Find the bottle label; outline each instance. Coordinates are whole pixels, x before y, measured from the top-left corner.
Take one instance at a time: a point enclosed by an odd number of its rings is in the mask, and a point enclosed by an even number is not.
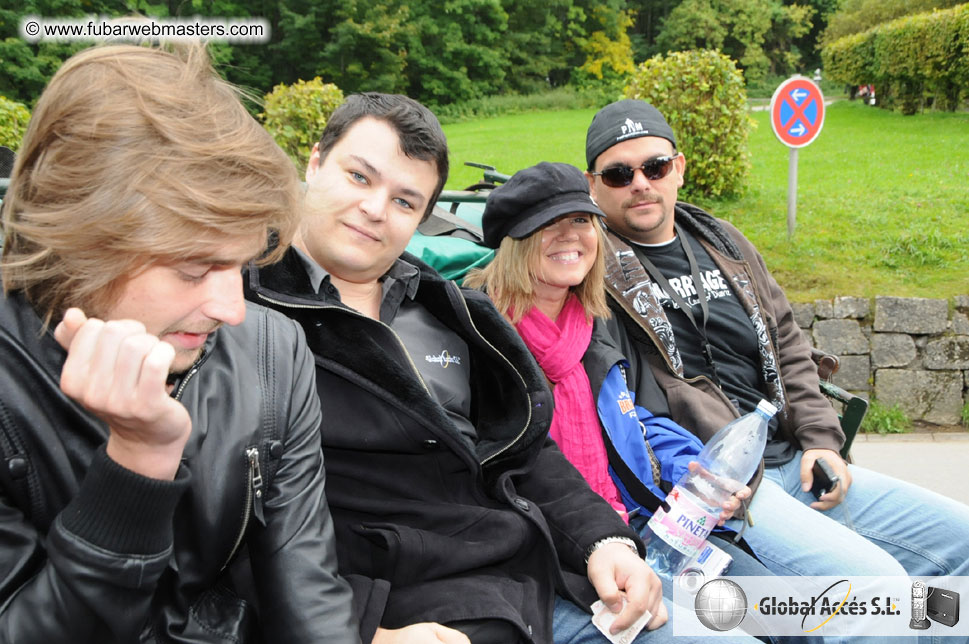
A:
[[[688,557],[694,556],[703,544],[717,522],[718,518],[708,512],[693,495],[677,484],[666,498],[667,502],[670,506],[670,511],[666,512],[662,507],[658,508],[648,523],[650,530],[668,544]]]

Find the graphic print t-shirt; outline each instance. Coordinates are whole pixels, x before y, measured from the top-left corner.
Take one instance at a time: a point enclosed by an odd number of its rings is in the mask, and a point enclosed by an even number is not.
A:
[[[635,246],[636,252],[647,256],[668,281],[677,294],[690,305],[698,326],[703,329],[703,312],[699,304],[698,289],[694,286],[689,261],[682,243],[690,243],[698,264],[699,274],[709,309],[709,317],[706,321],[706,335],[710,343],[721,388],[741,414],[751,412],[764,396],[757,337],[752,321],[709,254],[692,234],[684,231],[671,242],[661,246]],[[704,375],[714,380],[714,375],[704,356],[702,335],[675,301],[657,284],[653,282],[654,293],[661,303],[673,328],[676,345],[682,359],[685,378],[692,378]],[[765,453],[765,462],[771,464],[787,462],[793,455],[793,448],[787,441],[773,442],[778,422],[775,416],[769,427],[768,443]]]

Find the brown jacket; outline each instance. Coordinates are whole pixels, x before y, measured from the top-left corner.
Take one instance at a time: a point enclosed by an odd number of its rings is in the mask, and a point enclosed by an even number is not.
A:
[[[823,448],[839,451],[844,442],[837,415],[820,391],[816,367],[810,356],[811,348],[795,321],[790,304],[754,246],[731,224],[713,217],[696,206],[678,202],[674,211],[677,222],[696,236],[707,250],[753,322],[758,334],[765,394],[779,409],[779,434],[802,449]],[[630,382],[645,386],[655,382],[665,396],[666,410],[671,418],[706,442],[738,413],[725,394],[708,377],[684,378],[682,364],[670,324],[662,307],[651,291],[651,280],[632,250],[624,240],[610,232],[607,236],[606,284],[611,306],[625,332],[624,350],[635,369]],[[656,395],[636,390],[638,400],[647,404]],[[762,474],[760,469],[750,485],[755,488]]]

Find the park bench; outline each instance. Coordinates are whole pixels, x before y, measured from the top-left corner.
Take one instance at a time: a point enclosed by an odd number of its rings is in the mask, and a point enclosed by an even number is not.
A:
[[[462,190],[443,191],[431,215],[418,229],[418,233],[407,249],[434,267],[448,279],[460,280],[469,269],[487,264],[493,256],[493,251],[480,244],[483,237],[480,225],[482,212],[489,193],[499,184],[508,180],[511,176],[496,171],[492,166],[469,162],[465,164],[483,170],[483,180]],[[840,423],[846,439],[840,454],[850,461],[849,450],[869,407],[868,401],[845,390],[829,381],[841,366],[838,357],[812,348],[812,358],[818,366],[821,391],[838,409]]]
[[[830,378],[840,369],[840,362],[837,356],[812,348],[812,358],[818,366],[821,392],[833,401],[840,403],[839,420],[846,439],[840,454],[850,462],[849,450],[869,408],[869,401],[853,394],[830,382]]]

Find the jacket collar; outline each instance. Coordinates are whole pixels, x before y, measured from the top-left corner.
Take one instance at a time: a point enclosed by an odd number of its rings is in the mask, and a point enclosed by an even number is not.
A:
[[[739,248],[721,224],[711,215],[697,206],[684,202],[677,202],[674,208],[674,218],[677,223],[696,236],[705,241],[722,254],[736,261],[743,261],[744,257]]]
[[[43,322],[32,305],[28,302],[21,291],[14,291],[2,297],[0,309],[0,337],[20,345],[26,353],[34,358],[49,373],[59,380],[68,352],[62,348],[54,336],[55,320],[51,326],[42,332]],[[218,330],[208,335],[200,359],[193,367],[197,366],[216,349],[217,337],[222,331]]]
[[[284,305],[298,306],[302,302],[308,301],[317,305],[324,304],[336,304],[339,300],[318,287],[326,273],[321,267],[322,274],[317,276],[315,280],[309,274],[304,256],[294,247],[290,247],[279,262],[268,266],[258,267],[253,263],[248,266],[246,279],[248,290],[277,301]],[[387,274],[391,278],[405,280],[407,297],[414,299],[422,284],[429,285],[425,288],[443,287],[446,281],[428,265],[410,253],[405,252],[396,261]]]
[[[413,300],[416,294],[420,278],[420,272],[417,267],[401,258],[397,258],[394,263],[381,279],[385,281],[383,286],[385,299],[387,296],[388,284],[392,282],[398,282],[402,283],[403,292],[401,296]],[[292,245],[291,250],[299,259],[309,279],[311,290],[319,292],[325,280],[330,277],[330,273],[298,247]]]
[[[24,351],[42,365],[47,372],[59,378],[67,353],[54,338],[52,327],[41,332],[43,324],[36,311],[20,291],[12,291],[2,298],[3,305],[0,309],[0,337],[22,346]]]

